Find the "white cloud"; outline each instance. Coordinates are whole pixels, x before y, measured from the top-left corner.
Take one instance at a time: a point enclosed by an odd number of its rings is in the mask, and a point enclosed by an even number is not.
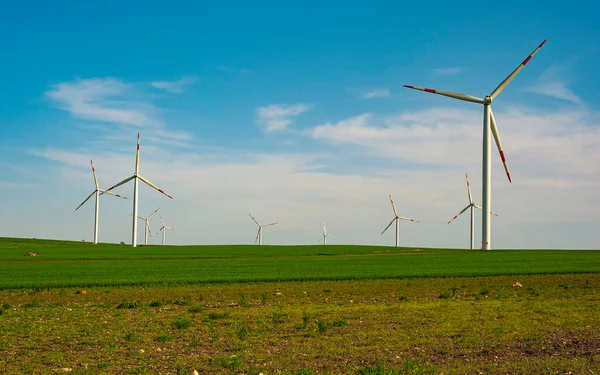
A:
[[[461,73],[463,69],[459,67],[449,67],[447,68],[437,68],[433,69],[433,73],[439,75],[455,75]]]
[[[266,131],[271,131],[284,130],[293,122],[292,118],[304,112],[308,111],[311,107],[306,104],[299,104],[287,106],[286,105],[272,104],[272,105],[257,108],[258,123],[263,126]]]
[[[377,88],[376,89],[372,89],[362,94],[362,98],[368,99],[373,98],[380,98],[389,96],[390,94],[389,89]]]
[[[167,129],[166,124],[159,117],[160,109],[150,102],[150,96],[142,90],[148,87],[144,84],[127,83],[114,78],[92,78],[90,79],[80,79],[70,82],[64,82],[56,85],[46,92],[46,96],[59,104],[60,108],[70,113],[73,117],[88,121],[84,124],[78,124],[82,128],[95,129],[101,138],[110,139],[129,137],[134,129],[138,131],[144,128],[145,135],[158,141],[176,143],[183,145],[192,138],[188,133]],[[117,135],[110,129],[101,126],[97,123],[111,124],[121,131]]]
[[[545,242],[539,228],[542,223],[566,223],[578,220],[584,222],[600,222],[600,214],[596,213],[600,200],[595,192],[600,186],[600,127],[596,119],[598,114],[585,110],[559,110],[540,113],[527,108],[514,107],[507,110],[494,112],[514,184],[508,184],[493,141],[492,161],[493,175],[493,209],[501,214],[500,221],[504,231],[512,225],[536,226],[541,246],[553,248],[556,244]],[[473,177],[472,182],[480,186],[481,156],[481,112],[446,108],[435,108],[421,111],[407,112],[393,116],[376,116],[372,114],[363,114],[334,123],[314,127],[312,137],[337,145],[351,147],[347,153],[361,158],[374,156],[390,162],[379,165],[394,165],[388,168],[390,172],[435,184],[439,190],[433,194],[430,186],[412,197],[442,213],[447,208],[460,209],[461,201],[448,205],[447,198],[439,199],[440,192],[447,191],[462,198],[460,177],[467,173]]]
[[[196,78],[189,76],[185,76],[179,80],[175,81],[155,81],[151,82],[151,85],[156,88],[162,89],[168,92],[175,93],[179,93],[183,92],[185,87],[192,84],[196,82]]]
[[[567,86],[568,83],[562,68],[558,65],[554,65],[547,69],[534,84],[526,89],[528,91],[561,99],[575,103],[581,103],[581,99],[570,90]]]
[[[146,125],[154,125],[158,122],[150,116],[154,110],[153,106],[132,100],[127,96],[134,95],[134,89],[132,85],[113,78],[93,78],[57,84],[45,94],[51,99],[61,104],[61,108],[67,111],[76,117],[87,120],[118,123],[140,127]]]

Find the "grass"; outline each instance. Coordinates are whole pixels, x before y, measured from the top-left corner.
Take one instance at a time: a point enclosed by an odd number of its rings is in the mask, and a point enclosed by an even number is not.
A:
[[[78,242],[0,238],[0,265],[2,272],[0,288],[121,286],[178,285],[205,283],[236,282],[375,279],[390,278],[426,277],[481,276],[528,274],[594,273],[600,271],[600,251],[551,250],[483,251],[443,249],[418,249],[366,246],[244,246],[143,246],[135,248],[124,245],[104,244],[96,245]],[[245,295],[239,294],[238,304],[243,305],[247,303]],[[29,251],[39,252],[39,257],[23,257]]]
[[[29,373],[54,374],[61,368],[72,368],[74,374],[97,373],[191,373],[194,369],[203,374],[399,374],[532,373],[539,374],[590,373],[600,367],[600,315],[598,311],[600,274],[572,274],[370,280],[206,284],[170,287],[92,287],[84,294],[75,294],[76,288],[33,288],[0,290],[0,305],[8,306],[0,317],[0,369],[7,374]],[[124,301],[134,301],[138,308],[115,308]],[[165,301],[160,307],[150,308],[151,301]],[[247,298],[245,307],[238,304],[241,293]],[[448,291],[450,298],[439,299],[440,291]],[[188,300],[188,306],[169,302]],[[511,286],[517,281],[523,284],[521,288]],[[189,312],[195,306],[203,307],[196,312]],[[269,296],[263,305],[262,294]]]
[[[537,374],[594,373],[600,366],[600,316],[598,310],[600,279],[600,251],[480,251],[445,249],[418,249],[358,246],[141,246],[134,249],[129,246],[61,241],[0,238],[0,372],[8,374],[32,373],[53,374],[67,367],[75,374],[167,373],[238,374],[398,374],[533,373]],[[38,253],[39,257],[23,257],[29,251]]]

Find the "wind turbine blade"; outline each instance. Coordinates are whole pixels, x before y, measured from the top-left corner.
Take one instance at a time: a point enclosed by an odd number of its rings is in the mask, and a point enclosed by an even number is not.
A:
[[[482,104],[484,103],[484,100],[477,97],[472,96],[464,94],[451,92],[442,91],[428,88],[422,88],[410,85],[402,85],[405,87],[411,89],[432,93],[449,97],[461,100]]]
[[[259,227],[259,231],[258,229],[257,234],[255,239],[255,243],[259,242],[258,241],[261,229],[260,225]]]
[[[332,237],[333,238],[337,238],[333,235],[328,233],[325,235]]]
[[[389,198],[392,206],[393,207],[394,215],[397,216],[398,216],[397,213],[394,202],[393,201],[391,194],[389,194]]]
[[[259,222],[250,214],[249,215],[252,219],[259,227],[261,226]]]
[[[262,226],[265,227],[270,226],[278,224],[277,222],[272,222],[274,223],[270,223]]]
[[[472,204],[470,204],[467,206],[456,215],[449,221],[448,222],[447,224],[449,224],[459,216],[472,206]]]
[[[149,215],[147,219],[149,220],[149,219],[159,211],[161,207],[157,208],[151,215]]]
[[[515,77],[531,59],[542,47],[546,43],[547,39],[546,39],[512,72],[509,76],[504,79],[496,89],[492,92],[491,96],[492,100],[505,89],[505,88]]]
[[[140,176],[137,176],[139,179],[151,187],[163,194],[171,199],[173,199],[173,197],[168,194],[158,187],[150,182],[146,179]]]
[[[499,152],[502,162],[508,178],[509,182],[512,182],[510,174],[502,147],[494,116],[490,106],[489,110],[490,112],[490,122],[491,130]]]
[[[410,218],[403,217],[397,216],[397,218],[402,220],[414,222],[419,222],[419,220],[417,220]]]
[[[468,174],[466,174],[466,182],[468,190],[468,195],[470,204],[473,204],[472,195],[470,185],[468,178]]]
[[[99,186],[95,170],[92,160],[90,158],[91,168],[92,170],[95,183],[96,189],[99,190]]]
[[[100,195],[104,194],[108,194],[119,198],[128,199],[124,196],[122,196],[118,194],[105,190],[99,189],[100,193]]]
[[[139,168],[140,150],[140,133],[138,133],[137,140],[136,160],[135,165],[135,174],[137,175],[139,172]]]
[[[107,189],[106,188],[106,192],[113,190],[113,189],[126,183],[135,178],[137,176],[132,176],[128,178],[111,187]]]
[[[162,215],[159,215],[161,222],[164,228],[164,226],[165,226]]]
[[[474,207],[482,211],[482,208],[480,206],[476,205],[474,205]],[[500,216],[499,215],[491,211],[490,212],[491,214],[496,216]]]
[[[395,217],[382,232],[381,235],[383,235],[388,228],[392,225],[397,218]]]
[[[96,193],[96,190],[90,194],[75,210],[76,211],[85,203]]]

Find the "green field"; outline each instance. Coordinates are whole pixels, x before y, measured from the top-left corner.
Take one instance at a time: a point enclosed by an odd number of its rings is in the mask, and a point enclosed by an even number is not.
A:
[[[0,238],[0,288],[39,287],[78,287],[132,285],[178,285],[199,283],[371,279],[419,277],[483,276],[533,274],[600,273],[600,251],[552,250],[496,250],[488,252],[468,250],[396,248],[392,247],[330,245],[326,246],[262,246],[238,245],[208,246],[142,246],[135,248],[126,245],[104,244],[96,245],[78,242]],[[37,252],[39,257],[24,257],[26,252]]]
[[[0,238],[0,374],[53,374],[65,372],[76,374],[190,374],[195,370],[202,374],[280,374],[303,375],[330,374],[366,375],[435,374],[600,374],[600,251],[542,250],[489,252],[449,249],[419,249],[360,246],[161,246],[95,245],[77,242]],[[38,252],[38,257],[24,257],[26,252]]]

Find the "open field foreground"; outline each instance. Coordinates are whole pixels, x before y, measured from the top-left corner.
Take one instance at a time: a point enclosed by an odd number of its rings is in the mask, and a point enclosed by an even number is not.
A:
[[[190,374],[195,370],[204,374],[559,374],[600,374],[600,297],[600,251],[479,251],[436,249],[412,249],[359,246],[147,246],[134,249],[125,245],[94,245],[75,242],[0,238],[0,373],[151,374]],[[23,256],[28,252],[36,252],[38,256]]]
[[[398,248],[390,247],[337,245],[333,246],[255,246],[251,245],[195,246],[144,246],[133,248],[127,245],[103,244],[99,245],[77,242],[0,238],[0,288],[88,287],[94,286],[143,285],[179,285],[203,283],[232,282],[376,279],[414,277],[489,276],[498,275],[586,273],[600,273],[600,251],[551,250],[495,251],[488,252],[467,250]],[[39,256],[25,257],[27,252],[36,252]]]
[[[95,287],[84,290],[68,288],[44,289],[16,289],[0,291],[0,333],[0,372],[4,374],[53,374],[69,368],[73,374],[175,373],[236,374],[479,374],[597,374],[600,367],[600,310],[599,298],[600,274],[579,274],[380,280],[283,282],[202,285],[171,287]],[[523,287],[512,287],[518,281]]]

